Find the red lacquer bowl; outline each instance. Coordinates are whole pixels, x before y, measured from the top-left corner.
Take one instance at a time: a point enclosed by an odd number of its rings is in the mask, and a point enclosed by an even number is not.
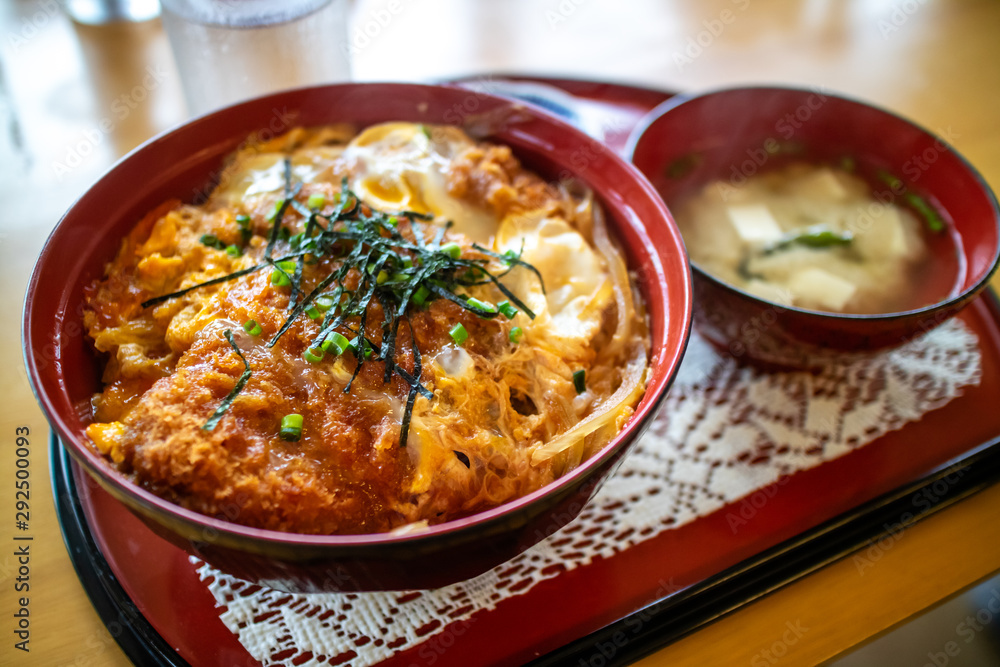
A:
[[[754,174],[792,159],[832,163],[851,158],[859,175],[869,181],[878,201],[900,200],[902,192],[915,191],[943,214],[952,243],[942,253],[940,279],[952,286],[946,297],[934,304],[904,312],[870,315],[838,314],[782,306],[743,291],[716,278],[692,263],[695,298],[694,322],[700,333],[735,357],[767,367],[809,368],[894,347],[941,324],[965,306],[986,286],[1000,259],[1000,220],[996,198],[980,175],[943,139],[892,113],[820,90],[752,87],[722,90],[694,96],[675,96],[649,113],[631,134],[626,152],[671,207],[706,184],[718,180],[737,186]],[[877,176],[881,173],[897,176],[907,188],[894,190]]]
[[[680,235],[658,195],[633,167],[585,135],[545,113],[502,99],[455,87],[394,84],[349,84],[294,90],[252,100],[203,116],[147,142],[118,163],[67,212],[47,241],[30,280],[26,298],[23,333],[26,363],[34,391],[56,433],[75,459],[104,488],[165,538],[234,576],[292,592],[412,589],[437,587],[475,576],[527,549],[575,517],[651,420],[679,365],[690,330],[692,299],[690,275]],[[295,127],[347,122],[362,126],[392,120],[456,124],[510,146],[528,167],[553,180],[574,176],[593,188],[608,212],[611,226],[625,250],[647,304],[651,325],[651,371],[647,391],[631,420],[617,437],[580,467],[545,488],[497,508],[409,535],[315,536],[254,529],[188,511],[130,483],[88,444],[83,431],[90,420],[90,397],[100,389],[101,365],[82,329],[83,287],[100,276],[127,232],[150,210],[170,198],[193,201],[217,179],[224,158],[253,133],[274,134]]]

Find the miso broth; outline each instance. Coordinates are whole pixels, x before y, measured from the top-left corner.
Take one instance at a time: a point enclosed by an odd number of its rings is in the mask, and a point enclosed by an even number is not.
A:
[[[876,201],[871,186],[859,176],[839,168],[796,162],[749,178],[738,187],[724,181],[712,182],[681,203],[675,215],[694,265],[739,289],[780,304],[821,311],[866,314],[900,312],[930,305],[948,297],[954,289],[960,268],[951,229],[935,211],[929,218],[885,196]],[[920,202],[926,215],[930,206],[912,195],[907,199]]]

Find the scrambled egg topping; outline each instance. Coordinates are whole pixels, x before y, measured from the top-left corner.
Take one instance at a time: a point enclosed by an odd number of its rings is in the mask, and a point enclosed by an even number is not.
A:
[[[94,398],[94,422],[86,430],[95,447],[138,484],[187,508],[247,525],[303,533],[365,533],[440,522],[486,509],[533,491],[575,467],[612,438],[627,421],[644,388],[648,340],[644,309],[629,285],[622,257],[604,232],[600,211],[589,195],[547,183],[521,167],[508,147],[477,143],[456,128],[388,122],[359,133],[341,126],[296,130],[265,144],[248,143],[233,157],[206,203],[195,206],[169,201],[146,216],[124,240],[105,277],[88,287],[85,324],[97,350],[107,355],[103,392]],[[442,241],[458,243],[463,256],[477,256],[476,244],[499,254],[512,250],[542,275],[518,266],[503,275],[503,284],[535,313],[484,319],[444,298],[411,309],[396,342],[399,367],[415,369],[414,345],[422,358],[420,381],[434,396],[415,399],[405,447],[400,447],[400,431],[410,385],[397,375],[385,383],[384,364],[377,360],[358,366],[358,357],[347,352],[312,364],[302,358],[322,324],[300,316],[272,347],[267,344],[287,319],[293,296],[290,286],[273,283],[270,270],[256,270],[143,307],[151,299],[261,264],[286,187],[285,160],[290,161],[292,181],[303,184],[295,199],[334,209],[344,179],[363,204],[379,211],[425,214],[429,233],[451,221]],[[214,429],[203,427],[236,385],[245,367],[235,345],[253,372]],[[303,267],[302,289],[313,286],[340,261],[327,256]],[[302,414],[301,438],[293,442],[278,437],[283,414]],[[281,221],[290,236],[304,232],[307,221],[301,207],[289,207]],[[505,296],[489,283],[468,288],[468,296],[496,304]],[[376,313],[365,334],[381,342],[381,304],[371,304]],[[400,215],[400,230],[413,236],[416,217]],[[460,343],[448,332],[461,323],[469,337]],[[279,237],[275,256],[287,252],[290,240]],[[242,327],[252,319],[262,331],[253,336]]]

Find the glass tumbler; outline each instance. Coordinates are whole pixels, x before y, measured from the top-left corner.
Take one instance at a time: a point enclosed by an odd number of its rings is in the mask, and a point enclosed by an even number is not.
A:
[[[350,80],[349,50],[347,40],[348,0],[161,0],[163,21],[180,74],[189,112],[197,115],[225,105],[281,89]]]

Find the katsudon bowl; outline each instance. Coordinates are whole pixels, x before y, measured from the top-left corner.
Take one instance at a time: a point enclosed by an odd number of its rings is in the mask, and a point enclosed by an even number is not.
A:
[[[543,112],[503,99],[457,87],[398,84],[345,84],[294,90],[255,99],[202,116],[147,142],[120,161],[70,208],[47,240],[28,285],[23,325],[24,356],[34,391],[56,435],[78,465],[106,491],[167,540],[216,567],[239,578],[291,592],[354,591],[434,588],[476,576],[524,551],[573,519],[616,467],[652,419],[680,363],[689,334],[692,304],[691,279],[680,235],[660,197],[636,169],[578,131]],[[196,203],[219,179],[225,158],[250,137],[266,138],[292,128],[348,123],[361,128],[388,121],[457,125],[478,139],[506,144],[525,166],[551,182],[579,182],[591,189],[607,214],[608,226],[622,249],[636,289],[645,301],[650,333],[647,386],[633,414],[614,438],[575,468],[544,487],[497,507],[417,530],[351,535],[300,534],[255,528],[183,508],[132,482],[95,449],[84,432],[91,421],[91,399],[102,387],[102,362],[84,331],[85,287],[102,276],[131,229],[150,211],[169,199]]]

